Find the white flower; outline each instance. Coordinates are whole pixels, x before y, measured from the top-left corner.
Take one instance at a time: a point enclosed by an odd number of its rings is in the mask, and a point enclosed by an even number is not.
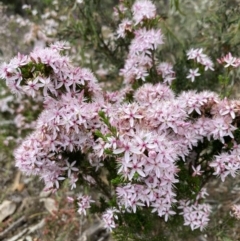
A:
[[[66,167],[61,168],[61,170],[67,170],[68,172],[68,178],[72,177],[71,176],[71,172],[74,171],[78,171],[79,169],[75,167],[74,166],[76,162],[77,161],[74,161],[71,163],[68,162],[68,160],[66,160]]]
[[[193,81],[194,83],[195,77],[200,76],[200,72],[199,74],[198,71],[200,69],[197,68],[195,69],[190,69],[189,72],[188,76],[185,78],[191,79],[192,83]]]
[[[196,176],[201,176],[203,172],[202,170],[201,172],[201,165],[199,165],[195,168],[196,167],[192,166],[193,171],[194,171],[192,175],[193,177]]]

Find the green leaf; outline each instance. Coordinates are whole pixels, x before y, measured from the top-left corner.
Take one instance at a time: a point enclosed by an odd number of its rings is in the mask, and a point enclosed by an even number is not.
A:
[[[105,141],[107,141],[107,138],[98,130],[97,129],[94,133],[97,137],[101,138]]]

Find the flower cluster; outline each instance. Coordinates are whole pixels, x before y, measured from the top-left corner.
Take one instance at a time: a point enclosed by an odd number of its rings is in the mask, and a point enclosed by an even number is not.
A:
[[[158,74],[162,76],[163,80],[163,82],[168,84],[171,85],[173,80],[175,79],[175,70],[174,72],[172,64],[164,62],[160,63],[157,67],[157,70]]]
[[[132,32],[132,21],[126,18],[127,19],[123,19],[121,23],[120,23],[116,32],[117,33],[117,37],[120,38],[124,38],[126,37],[126,33],[128,32]]]
[[[235,178],[238,171],[240,168],[240,146],[238,145],[236,145],[232,151],[230,153],[224,152],[219,155],[217,155],[210,165],[210,166],[214,168],[214,175],[218,175],[220,176],[222,181],[224,181],[226,177],[226,176],[230,175]]]
[[[87,154],[91,147],[93,152],[88,162],[93,166],[99,165],[106,155],[105,150],[110,149],[117,158],[118,168],[118,173],[128,180],[128,184],[119,186],[116,190],[119,207],[123,206],[126,210],[136,212],[137,207],[152,207],[152,211],[168,220],[169,216],[176,213],[172,209],[172,204],[177,202],[174,184],[178,182],[177,174],[179,170],[177,164],[178,158],[185,158],[193,147],[205,137],[222,141],[228,136],[233,137],[232,133],[235,129],[233,125],[231,112],[226,112],[226,108],[216,94],[209,92],[196,93],[192,92],[184,92],[176,97],[169,87],[163,84],[146,84],[137,90],[134,96],[135,101],[131,103],[117,102],[105,102],[104,95],[100,96],[99,88],[95,88],[98,92],[95,102],[87,102],[83,95],[84,82],[89,87],[90,78],[78,85],[70,84],[64,89],[62,94],[55,97],[45,96],[45,109],[37,121],[36,131],[29,136],[15,152],[16,164],[24,173],[39,175],[43,178],[48,188],[59,188],[59,181],[71,177],[72,172],[79,171],[74,166],[76,160],[70,163],[61,157],[66,152],[80,151]],[[110,123],[108,127],[99,118],[99,111],[104,111],[108,116]],[[106,138],[94,139],[95,130],[100,130],[103,135],[113,133]],[[198,118],[194,121],[190,121],[189,114],[198,113]],[[67,61],[68,70],[76,71]],[[211,118],[204,117],[209,110]],[[118,133],[113,132],[110,127],[114,127]],[[137,180],[138,184],[131,183],[132,180]],[[51,76],[54,80],[54,71]],[[234,102],[229,104],[234,106]],[[21,81],[19,86],[21,90]]]
[[[138,24],[142,22],[143,20],[148,19],[154,19],[156,16],[156,7],[151,1],[147,0],[137,0],[133,5],[132,7],[133,17],[135,24]]]
[[[182,209],[181,215],[182,214],[184,218],[184,225],[188,225],[190,226],[192,230],[200,228],[201,232],[207,226],[209,219],[209,215],[211,211],[211,209],[210,205],[206,204],[201,204],[200,201],[205,198],[208,194],[205,188],[201,188],[203,189],[197,194],[194,204],[192,200],[180,200],[180,206],[177,208]]]
[[[69,58],[61,54],[66,47],[63,43],[55,43],[44,49],[36,49],[28,55],[19,55],[0,67],[0,77],[4,79],[12,92],[20,95],[25,94],[34,98],[40,94],[43,96],[44,109],[37,120],[34,132],[25,139],[15,152],[16,166],[29,175],[38,175],[43,179],[48,189],[57,190],[60,186],[62,180],[69,179],[72,190],[76,188],[78,177],[94,185],[98,185],[92,170],[97,171],[110,163],[116,170],[116,177],[121,178],[122,182],[117,183],[114,193],[109,193],[104,189],[106,194],[117,196],[116,208],[109,209],[102,215],[106,225],[109,229],[116,228],[115,222],[119,209],[134,213],[142,209],[149,209],[167,222],[169,218],[178,212],[177,207],[181,209],[185,224],[194,229],[199,228],[203,230],[209,222],[210,205],[199,203],[207,195],[203,188],[200,193],[195,193],[195,200],[179,200],[177,185],[181,185],[182,179],[181,173],[190,165],[189,176],[194,180],[211,175],[220,175],[223,181],[228,174],[234,176],[240,167],[239,150],[238,144],[235,145],[235,132],[238,126],[239,108],[239,102],[231,100],[221,100],[217,94],[207,91],[202,92],[188,91],[176,95],[169,86],[176,76],[170,64],[163,62],[156,67],[157,76],[162,76],[163,83],[145,83],[137,89],[133,89],[131,84],[140,79],[145,80],[149,70],[153,65],[154,53],[159,45],[163,44],[163,38],[160,30],[144,27],[140,28],[135,30],[124,67],[121,71],[126,88],[115,92],[106,92],[102,90],[97,80],[90,70],[73,66]],[[138,1],[132,6],[133,18],[137,26],[142,20],[155,18],[155,9],[150,1]],[[194,59],[208,69],[213,69],[213,65],[209,58],[203,54],[201,49],[188,51],[189,59]],[[192,157],[197,146],[206,142],[210,143],[211,155],[216,155],[213,161],[199,152],[199,159]],[[90,207],[91,200],[89,196],[79,195],[78,200],[78,212],[86,214],[86,210]],[[118,34],[124,37],[126,29],[130,29],[131,22],[127,22]],[[213,142],[218,144],[217,156],[212,146]],[[127,101],[128,93],[132,94],[131,101]]]
[[[132,20],[125,18],[121,22],[117,31],[117,36],[120,37],[125,38],[127,32],[133,32],[134,36],[129,47],[129,51],[128,56],[125,62],[124,68],[120,70],[120,74],[124,77],[124,83],[128,84],[132,83],[136,80],[141,79],[145,82],[145,78],[149,75],[149,71],[153,66],[153,62],[154,58],[153,53],[159,46],[163,44],[163,36],[160,29],[149,28],[143,27],[138,23],[143,23],[147,19],[154,19],[156,16],[156,8],[154,4],[150,1],[146,0],[139,0],[134,3],[132,7]],[[165,66],[164,78],[168,77],[166,82],[172,82],[170,76],[172,77],[171,67],[168,67],[168,71],[166,74],[166,68]],[[163,66],[160,66],[159,73]]]
[[[204,71],[206,71],[209,69],[213,71],[214,71],[213,65],[214,65],[210,58],[205,54],[204,55],[203,50],[202,48],[198,49],[199,48],[195,49],[191,49],[188,51],[187,52],[187,56],[189,60],[193,60],[197,63],[201,65],[199,66],[204,66]],[[189,73],[186,78],[191,79],[192,82],[194,82],[195,78],[199,76],[200,76],[199,69],[200,68],[194,68],[196,69],[191,69],[190,68]]]
[[[35,97],[38,90],[41,88],[44,96],[48,96],[49,94],[57,96],[63,89],[70,93],[70,86],[72,86],[74,91],[76,91],[76,85],[84,85],[86,80],[89,85],[89,91],[92,92],[97,91],[96,88],[97,88],[95,84],[96,80],[92,73],[86,69],[75,68],[69,65],[69,60],[67,57],[59,55],[59,51],[69,47],[66,47],[63,43],[59,42],[51,45],[49,48],[35,50],[28,56],[22,55],[20,54],[16,57],[11,60],[9,64],[4,63],[1,67],[1,73],[0,77],[7,80],[6,82],[11,91],[16,94],[25,94],[30,96]],[[43,67],[45,72],[38,75],[37,72],[42,70]],[[30,69],[33,63],[37,69]],[[24,71],[28,71],[28,75],[24,76]],[[33,72],[36,73],[32,76]],[[49,70],[52,73],[48,73]]]
[[[219,59],[217,59],[218,63],[221,64],[225,64],[224,67],[227,68],[231,66],[235,68],[240,66],[240,58],[234,57],[233,57],[231,53],[228,53],[227,55]]]
[[[203,49],[201,48],[199,49],[192,49],[187,52],[188,59],[194,60],[198,63],[199,63],[205,67],[204,69],[205,71],[209,69],[213,71],[214,70],[213,66],[213,62],[211,60],[207,55],[203,53]]]
[[[129,53],[127,58],[123,69],[121,69],[121,74],[124,78],[126,84],[132,83],[136,80],[140,79],[144,80],[149,75],[148,70],[153,66],[152,59],[152,51],[156,50],[159,45],[163,44],[163,39],[161,31],[153,29],[147,30],[146,28],[142,28],[134,32],[135,36],[130,45],[129,49]]]
[[[189,200],[188,202],[181,201],[181,206],[178,207],[184,211],[180,214],[183,214],[184,220],[184,225],[186,225],[190,226],[192,230],[200,228],[201,232],[207,226],[209,219],[210,210],[210,206],[207,204],[198,204],[200,203],[194,204],[190,204]]]
[[[91,200],[91,197],[86,195],[79,194],[77,198],[78,202],[77,201],[78,207],[78,211],[76,211],[80,214],[82,214],[86,215],[86,209],[89,209],[90,207],[90,203],[94,202],[94,200]]]
[[[105,213],[102,215],[102,219],[105,224],[105,228],[106,228],[111,231],[112,231],[113,228],[116,228],[115,220],[114,219],[118,220],[118,216],[115,214],[120,212],[115,208],[110,208],[112,209],[107,209]]]

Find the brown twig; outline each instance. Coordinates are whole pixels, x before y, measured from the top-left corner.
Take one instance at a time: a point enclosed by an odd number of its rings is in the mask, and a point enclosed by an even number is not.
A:
[[[2,232],[0,234],[0,238],[4,238],[11,230],[17,228],[22,222],[26,221],[26,217],[24,216],[21,217],[13,223],[7,228]]]

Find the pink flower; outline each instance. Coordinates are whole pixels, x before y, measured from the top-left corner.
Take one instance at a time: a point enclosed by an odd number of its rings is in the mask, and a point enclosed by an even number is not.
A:
[[[71,190],[77,187],[76,184],[78,180],[77,176],[72,174],[71,175],[69,178],[70,179],[69,184],[71,188]]]
[[[220,59],[217,59],[217,61],[221,64],[226,63],[226,65],[224,67],[226,68],[230,66],[234,67],[238,67],[240,64],[240,60],[235,57],[234,58],[230,52],[228,54]]]
[[[106,228],[111,231],[112,231],[113,228],[116,228],[115,220],[113,219],[118,219],[118,217],[116,213],[120,213],[119,212],[116,208],[111,208],[107,209],[104,213],[103,212],[102,219],[104,223],[105,228]]]
[[[186,78],[191,79],[192,82],[194,82],[194,81],[197,76],[200,76],[200,73],[198,73],[199,68],[195,68],[197,69],[191,69],[190,68],[189,73]]]
[[[136,104],[128,104],[127,106],[125,105],[122,109],[124,113],[123,114],[120,118],[129,120],[130,124],[130,127],[133,127],[134,125],[134,121],[138,119],[142,119],[144,117],[139,113],[140,111],[140,107]]]
[[[117,38],[121,38],[119,37],[124,38],[126,36],[126,32],[132,32],[132,21],[128,19],[123,19],[121,23],[120,23],[116,33],[117,33]]]
[[[183,209],[183,211],[179,214],[182,214],[184,218],[184,225],[186,225],[190,226],[192,230],[199,228],[200,228],[201,232],[207,225],[209,220],[210,210],[210,206],[207,204],[202,204],[194,203],[196,204],[191,204],[190,201],[185,201],[181,200],[180,202],[180,206],[177,208]]]
[[[202,170],[201,172],[201,165],[199,165],[195,168],[193,165],[192,168],[194,172],[192,174],[193,178],[195,176],[201,176],[203,172]]]
[[[38,77],[39,82],[38,86],[41,87],[43,87],[43,95],[46,96],[48,95],[48,91],[50,91],[52,94],[57,95],[57,91],[56,91],[53,83],[50,78],[51,77],[46,78]]]
[[[140,54],[136,55],[135,53],[130,55],[129,56],[129,57],[125,62],[124,68],[120,70],[120,76],[121,74],[124,78],[124,82],[128,84],[134,82],[135,79],[141,79],[145,82],[145,78],[149,75],[147,70],[152,66],[152,61],[150,57],[144,54]]]
[[[61,170],[67,170],[68,175],[67,175],[69,179],[71,176],[71,172],[73,171],[77,172],[79,169],[73,166],[76,164],[76,160],[71,163],[69,163],[67,159],[66,161],[65,159],[66,167],[62,167]]]
[[[58,41],[60,42],[56,42],[50,45],[50,48],[57,51],[65,50],[71,48],[68,46],[68,42],[62,41]]]
[[[95,202],[95,201],[91,199],[91,196],[79,194],[77,198],[78,202],[77,201],[78,207],[78,211],[76,211],[80,214],[82,214],[86,215],[86,210],[90,208],[90,204],[94,202]]]
[[[232,208],[232,217],[233,215],[236,219],[240,220],[240,205],[238,205],[234,204],[234,206],[233,204],[231,210]]]
[[[213,129],[212,129],[210,133],[213,137],[216,141],[216,139],[221,140],[222,144],[223,143],[225,142],[223,137],[228,136],[229,136],[232,138],[234,138],[233,133],[234,130],[236,130],[236,127],[231,124],[231,119],[224,117],[216,117],[216,118],[212,120]]]
[[[152,50],[157,49],[158,46],[162,44],[163,44],[163,37],[162,33],[160,29],[157,30],[153,29],[148,30],[145,28],[134,31],[136,32],[135,33],[135,37],[132,41],[130,47],[130,54],[143,52],[148,53],[152,48]]]
[[[162,76],[164,83],[166,83],[170,85],[175,78],[175,71],[173,71],[173,67],[172,64],[164,62],[160,63],[157,67],[157,70],[158,74],[162,75]]]
[[[223,102],[220,110],[219,111],[220,115],[224,116],[226,115],[230,115],[232,119],[235,119],[236,114],[235,116],[236,107],[233,102],[232,105],[230,102],[229,104],[227,100],[223,100],[225,101],[221,101]],[[220,104],[221,106],[221,103]]]
[[[155,18],[156,14],[156,8],[154,4],[151,1],[147,0],[137,0],[133,5],[132,7],[133,17],[134,20],[136,25],[145,19],[151,19]]]
[[[187,52],[188,59],[192,59],[201,64],[205,66],[205,71],[209,69],[213,71],[214,70],[213,67],[213,63],[208,56],[202,53],[203,49],[201,48],[199,49],[192,49]]]
[[[124,161],[127,163],[129,163],[132,158],[132,157],[129,156],[132,154],[142,154],[142,153],[139,148],[134,145],[130,140],[124,139],[121,135],[120,138],[120,146],[112,152],[115,154],[125,153],[124,154]]]
[[[219,155],[215,156],[214,160],[208,165],[211,167],[213,167],[214,171],[214,173],[212,174],[220,176],[220,177],[223,182],[227,176],[230,175],[235,178],[237,173],[240,168],[239,156],[240,150],[240,148],[238,144],[230,153],[226,153],[224,152]]]
[[[132,179],[135,173],[138,173],[140,176],[145,177],[146,175],[143,170],[144,165],[145,167],[146,162],[144,158],[142,158],[139,156],[135,154],[134,154],[131,161],[127,164],[127,166],[130,170],[130,172],[128,176],[129,180],[133,180]]]
[[[224,60],[226,63],[226,65],[224,67],[226,68],[230,66],[236,67],[237,66],[236,62],[236,58],[231,55],[231,53],[229,53],[224,59]]]

